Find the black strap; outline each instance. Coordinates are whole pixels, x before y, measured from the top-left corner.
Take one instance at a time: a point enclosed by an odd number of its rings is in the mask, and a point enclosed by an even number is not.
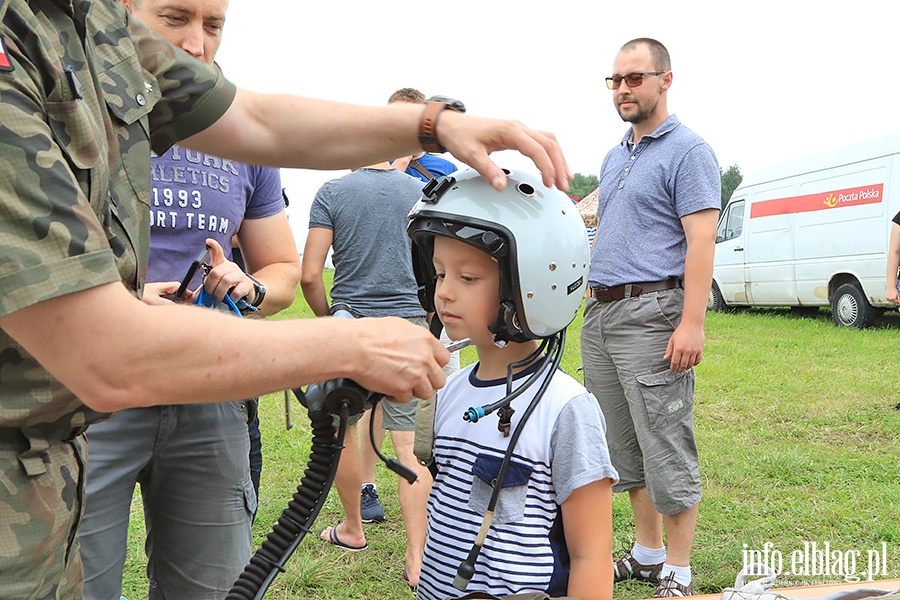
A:
[[[441,334],[443,330],[443,325],[436,313],[433,312],[430,325],[430,330],[434,337],[440,339]]]

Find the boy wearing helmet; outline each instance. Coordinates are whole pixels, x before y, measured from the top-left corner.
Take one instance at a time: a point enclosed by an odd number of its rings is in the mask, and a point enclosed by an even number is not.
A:
[[[556,369],[566,326],[577,312],[586,282],[588,247],[582,221],[566,196],[548,189],[535,177],[511,173],[507,191],[497,194],[472,170],[425,187],[426,196],[411,210],[408,232],[414,241],[414,253],[426,308],[435,310],[451,339],[471,338],[478,352],[478,362],[451,376],[437,397],[434,424],[434,458],[437,474],[429,500],[428,532],[418,590],[420,600],[442,599],[459,594],[461,589],[501,594],[544,591],[551,595],[608,600],[612,597],[611,544],[611,485],[617,478],[605,445],[605,422],[594,397],[574,379]],[[550,350],[545,357],[538,342],[542,337]],[[547,368],[554,350],[558,350],[557,363]],[[494,495],[493,481],[499,481],[500,495]],[[496,407],[500,420],[489,415]]]

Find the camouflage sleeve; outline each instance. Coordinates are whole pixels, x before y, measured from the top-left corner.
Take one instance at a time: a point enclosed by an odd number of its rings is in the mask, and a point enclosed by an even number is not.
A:
[[[206,64],[173,45],[138,21],[129,18],[128,29],[149,82],[154,81],[163,97],[150,114],[150,133],[152,147],[157,154],[161,154],[176,143],[209,127],[225,113],[233,101],[236,93],[236,87],[224,77],[219,69]]]
[[[47,299],[120,280],[106,235],[77,178],[86,172],[72,169],[71,164],[92,164],[103,160],[97,131],[84,103],[67,96],[71,88],[64,85],[55,86],[44,98],[36,68],[10,46],[8,55],[15,68],[0,75],[0,317]]]

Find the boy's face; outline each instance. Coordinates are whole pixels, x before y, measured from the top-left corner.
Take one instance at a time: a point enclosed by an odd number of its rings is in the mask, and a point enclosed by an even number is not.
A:
[[[470,337],[476,345],[492,344],[493,336],[488,329],[496,320],[499,309],[499,268],[497,262],[485,253],[459,241],[442,236],[435,236],[433,262],[437,278],[434,298],[436,310],[450,338],[456,340]]]

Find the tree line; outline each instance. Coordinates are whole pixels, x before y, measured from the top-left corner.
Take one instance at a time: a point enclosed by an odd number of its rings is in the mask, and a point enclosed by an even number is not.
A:
[[[721,208],[724,209],[733,192],[740,184],[743,178],[740,168],[736,163],[724,170],[720,167],[719,169],[721,181]],[[570,183],[569,194],[575,201],[583,199],[599,187],[599,180],[598,176],[593,174],[585,175],[579,173],[575,173],[573,179]]]

